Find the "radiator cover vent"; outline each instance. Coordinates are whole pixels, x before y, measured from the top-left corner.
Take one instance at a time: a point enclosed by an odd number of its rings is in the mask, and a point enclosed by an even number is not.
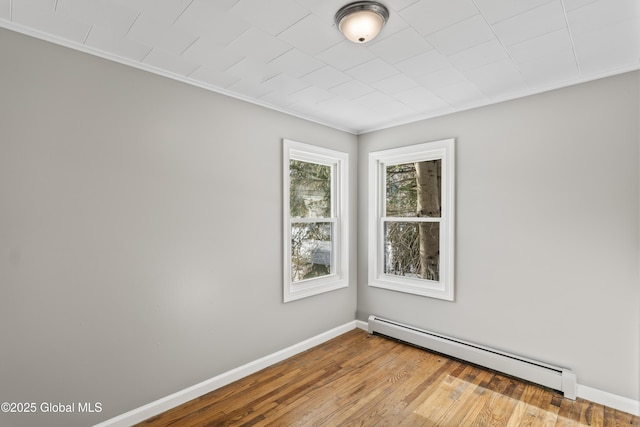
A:
[[[568,369],[554,366],[501,351],[421,329],[372,315],[368,318],[368,331],[372,334],[377,334],[404,341],[417,346],[453,357],[541,385],[563,392],[564,396],[575,401],[577,390],[577,379],[575,373]]]

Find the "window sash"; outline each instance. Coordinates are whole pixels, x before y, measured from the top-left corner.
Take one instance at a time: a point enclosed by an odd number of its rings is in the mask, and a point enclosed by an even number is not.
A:
[[[348,154],[332,150],[283,139],[284,163],[283,167],[284,183],[284,284],[284,303],[348,286],[348,244],[347,240],[348,232],[347,192],[348,186]],[[290,160],[322,165],[330,167],[330,217],[291,217],[290,202]],[[298,224],[331,224],[330,257],[330,274],[294,281],[292,277],[293,254],[292,247],[292,227]]]
[[[369,153],[369,171],[369,285],[414,294],[448,300],[454,299],[453,276],[454,234],[453,230],[454,194],[454,154],[453,139]],[[441,159],[441,213],[439,217],[422,216],[418,217],[404,217],[386,216],[387,194],[387,167],[395,165]],[[393,222],[414,223],[439,223],[439,252],[438,281],[385,273],[386,250],[385,225]]]
[[[291,279],[291,285],[296,286],[307,283],[314,280],[337,275],[339,260],[337,256],[337,244],[339,240],[338,219],[336,218],[314,220],[313,218],[303,218],[302,220],[296,219],[295,221],[292,219],[289,224],[290,229],[297,224],[330,224],[331,226],[329,245],[330,255],[329,263],[330,267],[330,272],[321,276],[314,277],[306,279],[296,280]],[[293,251],[291,251],[291,259],[293,262]],[[291,271],[289,271],[289,275],[291,275]],[[292,234],[290,230],[290,237]]]

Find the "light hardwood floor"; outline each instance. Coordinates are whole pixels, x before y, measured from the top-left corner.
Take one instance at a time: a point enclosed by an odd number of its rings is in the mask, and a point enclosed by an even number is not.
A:
[[[321,345],[143,422],[138,426],[387,426],[483,426],[636,426],[640,424],[638,417],[581,399],[574,401],[563,398],[562,394],[395,341],[371,335],[361,330],[353,330]]]

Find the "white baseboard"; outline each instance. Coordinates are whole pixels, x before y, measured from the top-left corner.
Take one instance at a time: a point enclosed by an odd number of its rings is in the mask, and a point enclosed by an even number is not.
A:
[[[318,345],[356,328],[368,331],[368,323],[360,320],[355,320],[294,345],[251,362],[190,387],[108,420],[94,426],[95,427],[127,427],[145,420],[240,379]],[[640,416],[640,402],[632,399],[578,384],[577,393],[578,397],[638,416]]]
[[[633,415],[640,416],[640,401],[624,397],[590,387],[578,384],[577,387],[577,393],[578,397],[622,411]]]
[[[356,328],[362,328],[366,330],[366,323],[355,320],[279,351],[229,371],[190,387],[105,421],[93,427],[127,427],[145,420],[233,382],[252,374],[325,342]]]
[[[364,321],[356,320],[355,319],[355,324],[358,329],[361,329],[365,331],[368,331],[368,323]]]

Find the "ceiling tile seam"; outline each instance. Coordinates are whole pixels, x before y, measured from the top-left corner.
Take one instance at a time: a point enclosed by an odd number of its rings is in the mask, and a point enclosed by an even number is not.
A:
[[[383,92],[373,86],[374,84],[393,76],[388,76],[369,82],[360,82],[372,89],[371,92],[366,93],[356,97],[351,100],[356,101],[359,99],[369,95],[373,92],[377,92],[383,94]],[[416,83],[417,87],[425,88],[431,92],[436,98],[440,100],[445,104],[452,108],[454,108],[450,103],[423,85],[416,81],[412,77],[406,76]],[[358,67],[368,63],[376,60],[378,58],[375,58],[347,69],[344,72],[346,73],[351,70]],[[417,110],[393,96],[389,96],[394,100],[402,104],[415,111]],[[396,64],[387,64],[398,72],[394,76],[399,74],[404,75],[404,73],[396,67]],[[442,55],[442,54],[434,45],[434,48],[438,53]],[[466,78],[466,75],[460,71],[457,67],[453,67],[458,71],[462,73]],[[483,95],[488,96],[484,92],[480,91]],[[354,77],[352,80],[356,80]],[[445,55],[442,56],[446,57]]]
[[[196,38],[183,49],[179,56],[183,56],[184,53],[198,41],[201,37],[199,34]]]
[[[430,43],[427,39],[427,38],[432,36],[437,33],[456,25],[473,18],[477,16],[478,15],[482,16],[485,21],[486,22],[487,22],[483,15],[482,14],[479,10],[476,4],[475,0],[471,0],[475,7],[476,7],[477,13],[466,17],[454,22],[453,22],[446,26],[430,33],[425,35],[422,35],[417,29],[416,32],[421,36],[428,42]]]
[[[272,63],[274,61],[292,51],[296,48],[292,46],[290,49],[278,55],[266,62],[267,65]]]
[[[507,54],[509,59],[516,68],[523,81],[526,85],[526,90],[531,90],[529,83],[521,69],[520,65],[514,59],[511,53],[500,38],[496,33],[493,26],[488,22],[483,14],[480,14],[482,18],[491,30],[495,38]],[[489,99],[495,99],[495,97],[490,97],[478,88],[484,95],[489,97]],[[471,0],[478,8],[476,1],[478,0]],[[467,74],[463,73],[465,76]]]
[[[309,10],[305,8],[306,9],[308,13],[301,18],[284,29],[273,36],[279,39],[279,36],[286,31],[299,23],[306,18],[312,14]]]
[[[90,25],[90,26],[84,38],[83,39],[82,44],[85,45],[93,29],[93,25]]]
[[[234,62],[229,66],[223,70],[221,71],[224,73],[225,73],[234,67],[247,58],[247,56],[241,56],[239,59]]]
[[[332,91],[332,89],[334,89],[344,84],[350,83],[357,80],[352,77],[350,77],[350,79],[344,82],[339,83],[327,88],[326,90],[328,91]],[[369,87],[370,87],[370,85],[363,83],[364,84]],[[376,90],[378,89],[374,89],[372,90]],[[329,64],[328,66],[330,66]]]
[[[205,66],[202,64],[198,64],[198,67],[186,75],[184,76],[190,79],[192,79],[192,77],[191,76],[199,70],[203,68]]]
[[[580,64],[578,60],[573,36],[571,28],[569,24],[567,11],[564,2],[564,0],[560,0],[561,6],[562,6],[565,23],[569,36],[574,61],[576,65],[579,76],[583,76]]]
[[[534,6],[529,9],[524,10],[519,12],[514,15],[509,16],[503,19],[501,19],[491,24],[492,25],[494,25],[499,24],[514,18],[520,15],[524,14],[541,7],[547,5],[556,1],[558,1],[562,2],[564,0],[549,0],[549,1]],[[475,0],[472,0],[474,3],[475,5]],[[476,7],[478,7],[477,4]]]
[[[141,58],[139,62],[142,63],[144,63],[147,58],[155,48],[156,47],[151,47],[147,53],[145,54],[143,58]]]
[[[132,22],[129,26],[124,36],[124,38],[127,38],[128,35],[135,24],[141,15],[142,13],[142,11],[138,11],[138,13]]]
[[[187,10],[193,4],[194,0],[190,0],[190,1],[186,7],[182,10],[172,22],[172,25],[174,25],[178,20]]]
[[[418,2],[418,0],[415,0],[400,9],[394,9],[396,12],[397,13],[401,12],[406,9]]]
[[[457,108],[452,105],[446,100],[432,91],[432,90],[422,84],[418,83],[418,87],[424,88],[428,90],[437,98],[450,107],[454,109]],[[425,39],[425,41],[433,46],[433,50],[443,57],[448,59],[450,55],[449,55],[445,55],[438,47],[432,44],[423,36],[418,34]],[[473,83],[468,80],[467,73],[463,72],[459,67],[450,63],[453,69],[461,73],[465,77],[468,82]],[[461,20],[451,25],[455,25],[473,17],[480,15],[488,26],[489,25],[484,17],[481,13],[479,13],[467,18]],[[461,50],[452,54],[451,55],[462,52],[466,50],[481,45],[487,41],[478,44]],[[473,84],[478,90],[483,95],[491,100],[490,96],[474,84]],[[497,37],[492,27],[491,29],[497,41],[498,40],[505,51],[506,49],[502,42]],[[396,68],[396,64],[389,64],[400,73],[405,74]],[[507,50],[507,54],[513,63],[513,59]],[[472,1],[477,10],[477,6],[474,0]],[[384,79],[381,79],[370,83],[375,83]],[[449,87],[450,85],[441,87],[444,88]],[[436,34],[439,30],[431,34]]]

